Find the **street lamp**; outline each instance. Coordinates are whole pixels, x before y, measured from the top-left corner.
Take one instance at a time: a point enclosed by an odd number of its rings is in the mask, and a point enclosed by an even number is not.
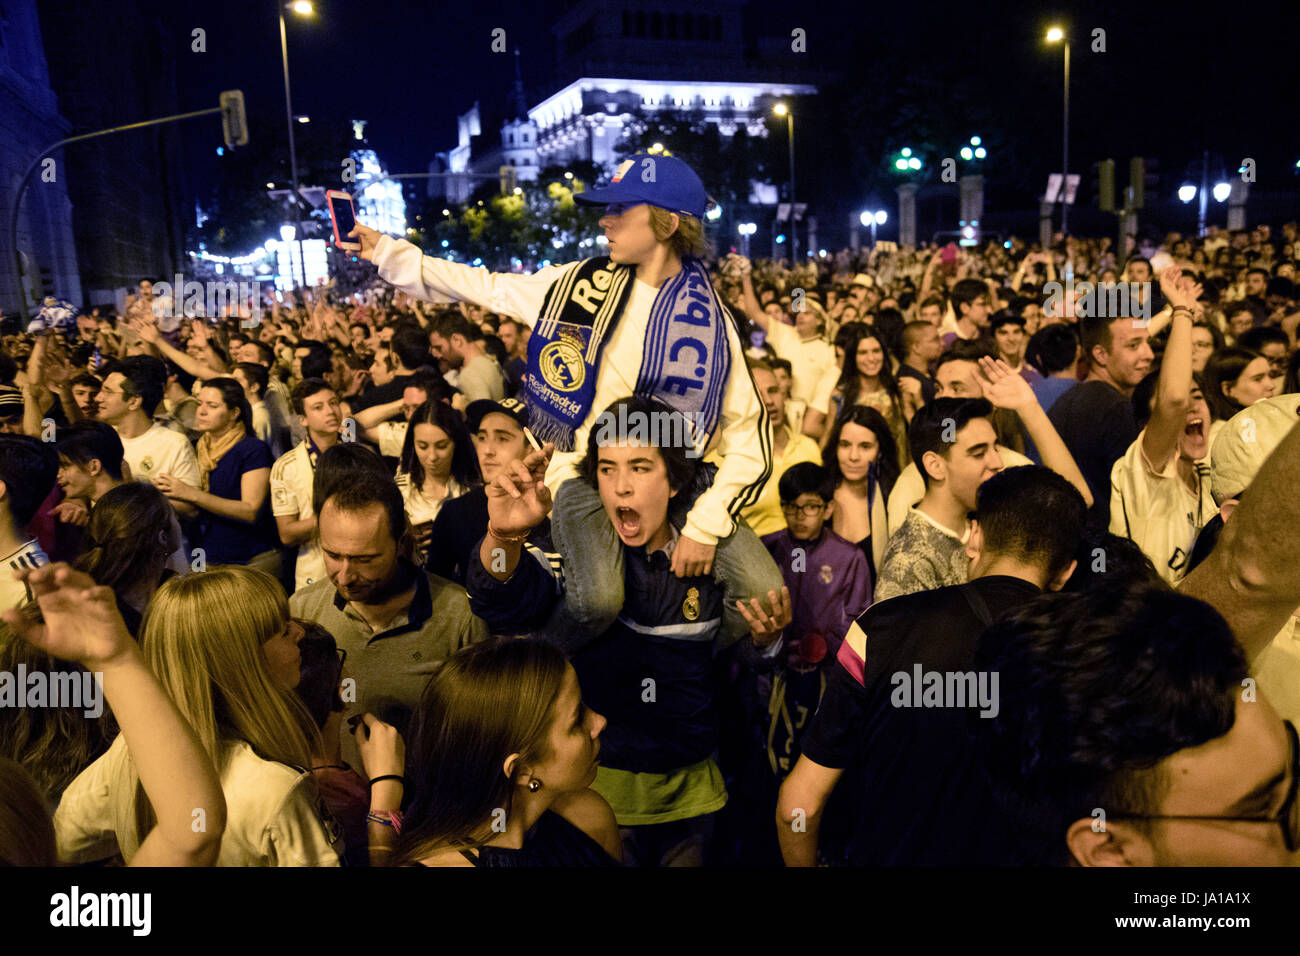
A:
[[[744,251],[744,255],[748,258],[750,249],[749,244],[749,237],[756,233],[757,225],[752,222],[743,222],[737,225],[737,232],[742,236],[742,246]]]
[[[791,207],[791,264],[796,266],[798,259],[797,224],[795,220],[795,164],[793,134],[793,113],[785,103],[779,102],[773,106],[774,115],[783,116],[787,119],[789,165],[789,199]]]
[[[876,234],[878,225],[883,225],[887,220],[887,212],[883,210],[877,211],[865,211],[860,214],[859,220],[862,225],[871,228],[871,233],[873,250],[876,243]]]
[[[1065,200],[1068,191],[1066,187],[1068,172],[1068,145],[1070,66],[1070,45],[1061,28],[1055,26],[1048,31],[1046,38],[1048,43],[1062,42],[1064,52],[1064,79],[1062,189],[1061,193],[1062,205],[1062,233],[1068,235],[1067,223],[1068,211],[1068,204]]]
[[[294,116],[292,112],[284,9],[290,9],[301,17],[313,14],[313,8],[309,0],[295,0],[291,3],[284,4],[277,0],[277,5],[286,106],[286,113],[289,143],[292,187],[292,202],[296,214],[301,200],[296,162],[296,148],[294,136]],[[301,241],[298,239],[301,286],[306,287],[305,270]]]

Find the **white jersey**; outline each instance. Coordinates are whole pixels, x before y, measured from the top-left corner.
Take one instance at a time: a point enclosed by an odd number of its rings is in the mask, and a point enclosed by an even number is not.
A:
[[[313,497],[314,470],[306,441],[300,443],[276,460],[271,470],[270,481],[271,511],[274,517],[290,517],[298,521],[314,515]],[[299,547],[295,575],[295,592],[326,576],[323,555],[314,535]]]
[[[1158,472],[1151,466],[1142,447],[1143,431],[1111,469],[1110,532],[1132,539],[1151,560],[1160,576],[1171,585],[1186,575],[1189,558],[1199,532],[1218,510],[1211,495],[1209,458],[1196,462],[1199,479],[1199,495],[1190,490],[1179,474],[1179,456],[1176,452],[1162,471]]]

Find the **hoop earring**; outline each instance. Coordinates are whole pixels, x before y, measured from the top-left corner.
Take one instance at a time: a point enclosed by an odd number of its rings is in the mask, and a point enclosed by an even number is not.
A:
[[[536,778],[531,778],[528,784],[528,790],[534,793],[538,791],[542,788],[543,784],[541,781]]]

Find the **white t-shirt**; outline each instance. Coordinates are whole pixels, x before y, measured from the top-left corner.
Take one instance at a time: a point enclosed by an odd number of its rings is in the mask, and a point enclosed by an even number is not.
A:
[[[226,867],[249,866],[339,866],[342,846],[339,828],[324,809],[311,774],[257,756],[248,744],[238,740],[230,745],[219,777],[227,806],[227,822],[216,865]],[[60,861],[78,863],[104,859],[120,851],[128,864],[139,848],[133,810],[134,787],[128,787],[129,752],[120,734],[106,753],[75,778],[64,793],[53,818]]]
[[[201,478],[195,450],[185,436],[155,423],[146,432],[133,439],[121,438],[125,458],[130,467],[132,479],[140,481],[150,481],[159,474],[168,473],[195,488],[200,486]]]
[[[400,457],[410,422],[404,420],[399,422],[389,421],[380,423],[376,428],[378,435],[378,448],[381,455],[387,457]]]
[[[476,356],[460,368],[457,383],[459,389],[470,402],[481,399],[502,400],[505,396],[503,375],[500,367],[494,358],[488,355]]]
[[[826,371],[835,368],[835,352],[833,346],[819,338],[804,342],[794,327],[773,319],[769,326],[766,339],[781,358],[790,361],[792,368],[791,397],[806,403],[812,401],[814,393]]]
[[[276,460],[270,473],[271,510],[274,517],[289,517],[300,521],[314,514],[313,497],[314,469],[311,463],[306,442],[302,442]],[[295,592],[327,576],[322,552],[314,536],[299,546],[295,572]]]
[[[16,550],[5,556],[0,558],[0,611],[9,610],[27,602],[29,595],[26,584],[13,576],[13,572],[22,568],[36,568],[49,563],[49,558],[43,551],[37,539],[33,538],[24,543]]]
[[[842,371],[832,363],[821,375],[816,384],[808,401],[807,408],[819,412],[825,416],[830,417],[833,394]],[[823,427],[829,429],[832,423],[827,421]]]
[[[1200,530],[1218,511],[1211,494],[1209,457],[1195,463],[1202,474],[1199,496],[1191,491],[1179,475],[1177,452],[1172,456],[1163,471],[1157,472],[1148,460],[1142,447],[1144,430],[1114,465],[1111,473],[1110,532],[1132,539],[1151,560],[1163,580],[1172,585],[1185,576],[1190,555]]]

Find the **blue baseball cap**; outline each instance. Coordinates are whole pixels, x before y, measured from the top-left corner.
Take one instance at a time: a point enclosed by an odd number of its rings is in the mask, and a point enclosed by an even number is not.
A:
[[[671,156],[638,154],[622,162],[612,176],[608,185],[574,194],[574,201],[588,205],[625,204],[629,205],[648,204],[673,212],[703,219],[710,201],[700,177],[683,161]]]

